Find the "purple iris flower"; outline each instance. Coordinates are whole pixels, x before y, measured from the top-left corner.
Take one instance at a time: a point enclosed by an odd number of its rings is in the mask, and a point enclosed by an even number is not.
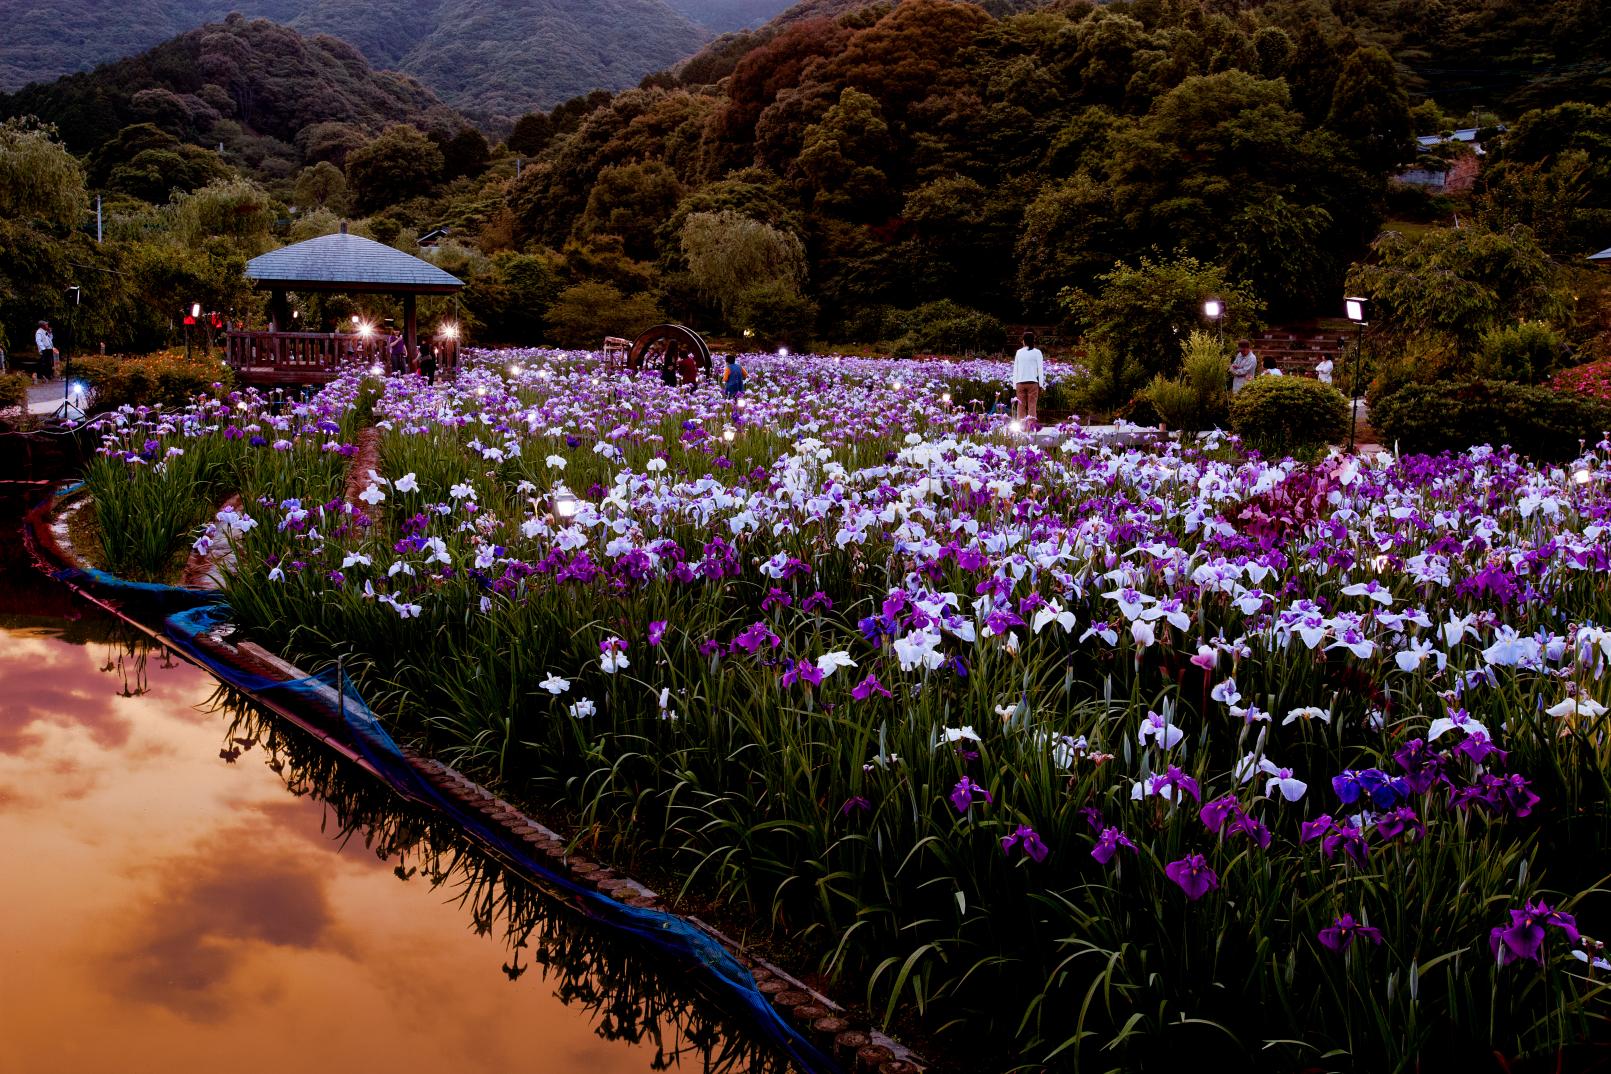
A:
[[[1432,748],[1424,739],[1418,738],[1409,741],[1394,754],[1395,761],[1405,773],[1403,777],[1406,788],[1412,793],[1420,794],[1425,793],[1438,783],[1447,779],[1444,773],[1448,763],[1448,756]]]
[[[1542,963],[1541,951],[1545,936],[1545,925],[1561,929],[1571,943],[1579,942],[1579,933],[1572,915],[1552,909],[1543,902],[1527,902],[1523,909],[1510,911],[1510,925],[1493,928],[1490,933],[1490,948],[1500,965],[1511,960],[1531,960]]]
[[[1408,832],[1412,840],[1417,841],[1425,836],[1427,829],[1414,810],[1408,806],[1402,805],[1378,816],[1376,822],[1376,829],[1385,841],[1390,841]]]
[[[1244,811],[1234,795],[1224,795],[1202,806],[1198,815],[1209,831],[1228,837],[1237,834],[1245,835],[1262,849],[1267,848],[1271,841],[1271,834],[1267,827]]]
[[[793,597],[777,587],[771,587],[762,602],[761,607],[763,611],[769,611],[779,607],[787,607],[793,604]]]
[[[741,648],[751,653],[764,646],[775,648],[781,643],[781,639],[763,622],[756,622],[735,638],[733,645],[734,650]]]
[[[983,787],[977,784],[968,777],[964,776],[955,786],[949,796],[950,801],[959,813],[965,814],[974,802],[976,794],[982,795],[985,804],[993,804],[993,796]]]
[[[867,798],[857,795],[846,800],[839,810],[839,817],[845,817],[854,812],[869,812],[872,807],[870,802]]]
[[[817,591],[806,598],[802,604],[801,610],[808,613],[820,609],[832,611],[833,602],[823,591]]]
[[[1004,854],[1010,854],[1014,846],[1021,846],[1025,854],[1037,863],[1043,862],[1049,854],[1049,849],[1034,830],[1027,826],[1019,825],[1011,836],[1002,837],[1001,842]]]
[[[1508,752],[1493,745],[1485,734],[1479,732],[1467,736],[1454,748],[1454,752],[1465,756],[1474,764],[1480,765],[1485,763],[1490,756],[1497,756],[1497,763],[1503,765],[1509,757]]]
[[[813,662],[802,659],[794,662],[782,677],[782,686],[789,689],[797,682],[804,682],[809,686],[819,686],[824,678],[823,673]]]
[[[1099,809],[1093,806],[1086,806],[1077,811],[1079,816],[1083,817],[1093,830],[1102,831],[1107,827],[1104,816]]]
[[[647,644],[652,647],[660,645],[664,638],[667,626],[667,621],[651,621],[648,626],[647,637]]]
[[[1318,930],[1318,937],[1321,943],[1330,949],[1339,952],[1347,950],[1356,938],[1380,945],[1384,941],[1379,929],[1358,922],[1351,913],[1345,913],[1334,919],[1333,925]]]
[[[876,693],[886,698],[893,696],[874,674],[868,674],[851,692],[854,699],[863,702]]]
[[[1136,845],[1121,831],[1115,827],[1105,827],[1100,833],[1090,855],[1100,863],[1105,865],[1112,859],[1119,847],[1124,847],[1136,852]]]
[[[1369,847],[1362,830],[1351,824],[1343,824],[1339,825],[1334,823],[1330,831],[1322,839],[1322,853],[1329,860],[1340,850],[1348,858],[1361,865],[1368,859]]]
[[[1185,774],[1178,766],[1170,765],[1162,777],[1154,776],[1153,779],[1158,786],[1167,786],[1184,791],[1200,802],[1201,798],[1200,790],[1197,781],[1192,777]],[[1179,801],[1178,792],[1174,800]]]
[[[1189,900],[1195,901],[1219,885],[1217,874],[1211,869],[1203,855],[1199,853],[1192,853],[1181,859],[1165,865],[1165,873],[1168,878],[1182,888]]]

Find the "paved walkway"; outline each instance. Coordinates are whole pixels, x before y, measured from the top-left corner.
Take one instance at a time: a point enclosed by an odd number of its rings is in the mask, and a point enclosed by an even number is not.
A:
[[[43,416],[49,415],[58,409],[64,401],[64,381],[59,380],[39,382],[28,389],[28,412],[33,415]]]

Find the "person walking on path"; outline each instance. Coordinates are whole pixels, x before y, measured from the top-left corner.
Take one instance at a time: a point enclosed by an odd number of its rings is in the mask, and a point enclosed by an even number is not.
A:
[[[57,364],[61,356],[54,343],[53,333],[48,321],[40,320],[35,336],[36,348],[38,353],[40,369],[48,379],[55,379]]]
[[[1046,386],[1043,354],[1036,346],[1036,338],[1033,332],[1024,332],[1022,339],[1022,346],[1014,356],[1013,379],[1018,417],[1028,423],[1035,423],[1038,419],[1037,407],[1039,394]]]
[[[729,355],[726,359],[726,366],[722,378],[723,392],[725,397],[736,403],[745,386],[746,372],[736,356]]]
[[[1234,395],[1244,389],[1258,373],[1259,363],[1257,356],[1252,352],[1250,339],[1240,339],[1237,345],[1238,349],[1230,364],[1232,379],[1231,391]]]

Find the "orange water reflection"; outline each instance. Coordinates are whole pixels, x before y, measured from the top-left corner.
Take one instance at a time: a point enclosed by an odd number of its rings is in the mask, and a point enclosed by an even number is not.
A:
[[[231,743],[228,718],[206,706],[215,684],[197,670],[123,643],[68,640],[61,621],[7,619],[0,604],[0,1026],[0,1072],[379,1071],[645,1071],[656,1068],[658,1047],[602,1038],[621,1035],[620,973],[602,982],[588,967],[556,965],[554,941],[538,944],[532,928],[569,935],[530,907],[517,935],[531,945],[516,953],[491,914],[472,914],[454,897],[455,883],[423,853],[402,882],[394,845],[385,861],[364,844],[375,818],[342,846],[338,830],[356,825],[314,795],[336,799],[328,758],[315,781],[297,776],[285,754],[298,733],[257,724],[243,735],[244,751],[234,762],[219,755]],[[710,1039],[711,1026],[662,1028],[651,1010],[650,1037]],[[680,1069],[705,1069],[706,1055],[684,1055]],[[709,1064],[727,1072],[753,1069],[746,1061]],[[596,942],[576,948],[597,962]]]

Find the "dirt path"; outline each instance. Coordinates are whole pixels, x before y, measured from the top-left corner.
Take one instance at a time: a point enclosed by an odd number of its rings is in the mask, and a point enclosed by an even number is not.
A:
[[[381,434],[379,428],[369,427],[360,431],[357,438],[357,451],[350,463],[344,495],[345,502],[354,507],[370,511],[369,507],[359,499],[370,483],[369,474],[372,470],[379,472],[381,460],[380,451]]]

